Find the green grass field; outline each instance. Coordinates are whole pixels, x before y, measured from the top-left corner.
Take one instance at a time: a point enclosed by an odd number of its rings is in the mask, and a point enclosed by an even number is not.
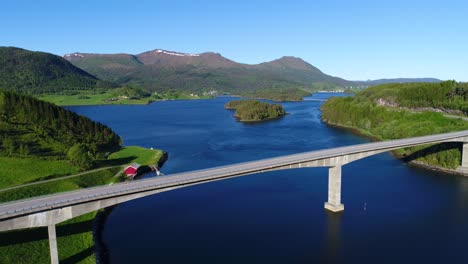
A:
[[[32,228],[34,229],[20,230],[0,233],[0,263],[49,263],[49,248],[46,228]],[[58,244],[59,258],[61,263],[96,263],[93,249],[94,245],[92,230],[92,222],[97,212],[93,212],[67,221],[57,226]],[[60,192],[70,191],[88,187],[118,182],[123,179],[118,173],[122,168],[116,167],[107,169],[102,171],[89,173],[78,177],[30,186],[0,193],[0,202],[4,202]]]
[[[79,93],[74,95],[60,95],[50,94],[42,95],[38,96],[38,99],[56,104],[57,105],[65,106],[82,105],[95,105],[126,104],[124,105],[133,104],[148,104],[154,101],[169,100],[180,100],[203,99],[207,99],[214,98],[211,96],[193,96],[182,94],[175,97],[168,96],[154,97],[149,97],[141,99],[126,99],[120,97],[116,98],[109,92],[99,93],[95,93],[88,91],[79,91]],[[113,98],[116,100],[109,100]]]
[[[0,189],[8,187],[14,186],[33,181],[40,178],[62,175],[69,175],[79,172],[79,168],[75,166],[70,165],[68,161],[53,161],[36,158],[22,158],[0,157],[0,174]]]
[[[25,230],[17,230],[8,232],[0,233],[0,263],[19,264],[29,263],[34,264],[50,263],[49,250],[49,245],[47,232],[47,228],[34,228]],[[97,212],[93,212],[59,224],[56,228],[59,257],[60,263],[82,263],[89,264],[96,263],[96,259],[94,253],[94,244],[92,230],[92,223]]]
[[[132,146],[123,148],[110,156],[109,160],[101,162],[100,166],[117,166],[99,171],[87,173],[72,178],[58,179],[54,181],[27,186],[12,190],[0,192],[0,202],[5,202],[37,196],[69,191],[100,185],[108,184],[125,180],[121,173],[123,165],[133,162],[148,165],[157,163],[164,153],[160,150],[153,150]],[[48,237],[46,228],[34,228],[25,230],[18,230],[0,233],[0,263],[22,264],[27,263],[50,263]],[[92,224],[97,212],[93,212],[64,222],[57,226],[58,246],[60,263],[96,263],[92,230]],[[16,185],[52,175],[65,175],[75,173],[79,170],[70,166],[66,161],[43,161],[30,158],[25,159],[7,158],[0,158],[2,175],[9,175],[2,182],[4,188]],[[48,171],[53,169],[53,173]]]
[[[152,149],[148,149],[136,146],[129,146],[127,147],[123,147],[120,151],[113,153],[109,156],[109,160],[117,160],[128,159],[128,163],[136,162],[143,165],[153,165],[158,163],[163,154],[163,151],[159,150]]]
[[[96,172],[93,172],[81,175],[81,176],[48,182],[35,184],[36,185],[22,187],[15,189],[0,192],[0,202],[5,202],[39,196],[56,193],[69,191],[78,189],[107,184],[120,181],[120,177],[115,175],[121,170],[120,166],[107,169]]]
[[[81,94],[71,95],[43,95],[37,98],[45,101],[53,103],[57,105],[65,105],[69,106],[76,105],[93,105],[116,104],[147,104],[151,101],[148,99],[131,100],[122,98],[114,101],[110,101],[108,100],[114,97],[108,93],[96,94],[84,92],[79,93]]]

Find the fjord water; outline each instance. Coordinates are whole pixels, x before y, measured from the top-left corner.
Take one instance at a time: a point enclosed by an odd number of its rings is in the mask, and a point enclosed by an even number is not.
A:
[[[468,263],[468,178],[449,175],[413,168],[385,153],[354,162],[343,167],[342,195],[345,211],[340,214],[329,213],[322,207],[327,198],[327,168],[309,168],[263,173],[189,187],[155,195],[121,204],[112,211],[103,229],[103,238],[108,250],[107,256],[111,263],[411,263]],[[108,125],[124,138],[124,145],[135,145],[165,149],[170,155],[162,170],[168,177],[174,173],[315,150],[362,143],[369,141],[347,131],[326,126],[320,119],[320,102],[313,99],[325,99],[332,94],[316,94],[303,102],[282,103],[289,115],[281,119],[262,123],[246,124],[235,121],[232,111],[223,109],[223,105],[233,98],[221,97],[213,100],[167,101],[147,105],[71,107],[73,111]]]

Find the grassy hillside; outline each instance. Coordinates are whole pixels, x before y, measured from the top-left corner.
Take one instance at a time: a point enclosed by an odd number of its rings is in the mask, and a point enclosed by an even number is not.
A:
[[[20,95],[13,92],[5,91],[0,91],[0,156],[11,157],[38,157],[49,160],[69,160],[76,163],[79,166],[84,165],[76,158],[86,158],[91,160],[95,159],[109,151],[113,151],[119,147],[120,139],[111,129],[103,125],[65,109],[49,103],[38,100],[29,96]],[[70,151],[72,147],[80,148],[82,156],[78,157],[74,156]]]
[[[381,140],[387,140],[428,135],[468,129],[468,122],[461,119],[448,118],[439,113],[429,111],[420,113],[377,105],[378,98],[394,98],[396,102],[403,102],[409,106],[425,106],[432,102],[432,106],[437,105],[449,106],[452,99],[449,95],[443,100],[438,100],[439,94],[436,87],[440,84],[417,84],[393,84],[375,87],[359,93],[353,97],[339,98],[331,98],[322,105],[322,116],[324,121],[328,123],[356,129],[365,134]],[[441,144],[433,146],[422,146],[405,149],[399,152],[409,161],[416,160],[431,165],[454,169],[460,165],[461,157],[461,144]],[[411,88],[417,86],[434,88],[433,96],[429,96],[430,92],[423,89]],[[412,98],[413,91],[428,95],[427,97],[419,96]],[[405,93],[408,87],[413,90],[409,93]]]
[[[137,160],[143,162],[147,161],[157,163],[162,155],[162,151],[145,149],[136,147],[119,148],[120,138],[108,127],[60,107],[28,96],[9,91],[0,90],[0,164],[0,202],[4,202],[101,185],[117,182],[123,179],[120,173],[124,165]],[[95,263],[92,225],[96,212],[94,212],[60,224],[57,229],[59,256],[61,263]],[[0,263],[49,263],[47,232],[45,228],[31,229],[0,233]],[[77,172],[99,166],[99,171]],[[118,151],[109,158],[109,152]]]
[[[152,150],[134,146],[129,146],[111,154],[108,160],[99,161],[100,166],[106,166],[113,165],[113,167],[68,178],[60,179],[50,182],[39,182],[35,185],[21,187],[13,190],[0,191],[0,202],[12,201],[29,197],[73,190],[118,182],[124,179],[121,174],[123,165],[134,162],[138,162],[142,164],[157,164],[162,156],[162,150]],[[97,212],[93,212],[59,224],[57,228],[59,258],[61,263],[96,263],[94,252],[95,242],[93,238],[93,222]],[[0,263],[50,263],[47,228],[34,228],[25,230],[18,230],[0,233]],[[10,178],[16,178],[16,183],[34,179],[34,175],[39,176],[34,166],[26,166],[20,171],[15,170],[8,172],[13,176]],[[58,166],[54,170],[58,175],[71,173],[66,167]],[[10,164],[12,158],[0,158],[2,165]],[[4,183],[1,187],[8,187],[11,183]],[[32,158],[24,160],[31,163]],[[0,176],[4,174],[0,170]]]
[[[98,80],[96,77],[73,65],[66,60],[58,56],[42,52],[35,52],[13,47],[0,47],[0,89],[6,89],[24,93],[33,94],[57,92],[68,90],[84,90],[93,89],[97,87],[113,87],[110,83]]]
[[[125,83],[127,79],[127,75],[135,70],[143,68],[143,64],[134,56],[125,54],[104,55],[97,55],[93,56],[93,59],[88,60],[70,59],[74,57],[80,55],[70,54],[65,56],[65,58],[70,60],[74,65],[80,68],[93,73],[97,77],[101,79],[119,83]]]

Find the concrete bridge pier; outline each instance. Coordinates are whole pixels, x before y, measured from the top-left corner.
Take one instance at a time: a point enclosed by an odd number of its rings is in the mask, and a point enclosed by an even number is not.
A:
[[[49,242],[50,252],[51,264],[59,264],[58,252],[57,245],[57,241],[55,224],[53,224],[48,226],[48,230]]]
[[[329,169],[329,173],[328,196],[328,202],[325,203],[325,209],[329,210],[333,212],[339,212],[344,210],[344,206],[341,202],[341,165],[337,165],[339,166],[330,167]]]

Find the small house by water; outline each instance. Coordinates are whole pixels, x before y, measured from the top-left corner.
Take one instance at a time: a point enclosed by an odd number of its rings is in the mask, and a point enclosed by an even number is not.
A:
[[[141,165],[137,163],[134,163],[132,164],[126,168],[125,167],[125,172],[128,178],[129,177],[133,177],[137,175],[138,173],[138,171],[141,166]]]

